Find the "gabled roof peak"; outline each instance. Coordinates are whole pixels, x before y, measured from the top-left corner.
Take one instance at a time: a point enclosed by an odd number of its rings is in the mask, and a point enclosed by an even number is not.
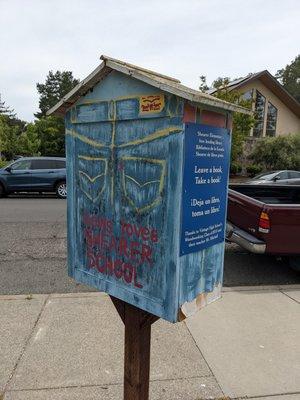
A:
[[[122,65],[129,68],[132,68],[133,70],[137,70],[141,71],[150,75],[154,75],[158,77],[172,81],[177,83],[181,83],[180,80],[176,79],[177,78],[170,77],[166,75],[158,73],[152,70],[147,69],[119,60],[105,55],[101,55],[100,58],[102,60],[106,62],[108,61]]]
[[[103,62],[89,75],[76,86],[53,107],[47,113],[47,115],[55,114],[63,116],[70,107],[82,96],[83,96],[110,73],[114,70],[146,83],[161,90],[185,99],[191,102],[230,111],[251,114],[251,111],[238,105],[230,103],[194,89],[182,85],[179,80],[135,65],[110,57],[102,55],[100,58]]]
[[[280,83],[268,70],[264,70],[259,72],[249,74],[245,77],[234,80],[228,83],[226,87],[232,90],[241,90],[243,87],[245,85],[256,80],[259,80],[270,90],[294,113],[300,118],[300,104]],[[218,89],[212,88],[206,92],[212,95],[217,92]]]

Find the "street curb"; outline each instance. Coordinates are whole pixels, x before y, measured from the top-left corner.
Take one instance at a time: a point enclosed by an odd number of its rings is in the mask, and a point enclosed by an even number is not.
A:
[[[20,300],[18,301],[25,300],[30,301],[40,299],[44,299],[42,298],[48,297],[48,300],[56,298],[77,298],[98,297],[107,297],[109,296],[105,293],[101,292],[76,292],[72,293],[65,293],[61,294],[57,293],[51,294],[32,294],[10,295],[0,295],[0,301],[15,300]]]
[[[60,298],[76,298],[99,297],[105,298],[109,297],[105,292],[79,292],[65,293],[39,294],[31,294],[9,295],[0,295],[0,301],[7,300],[29,300],[42,299],[49,296],[49,299]],[[289,285],[278,285],[256,286],[245,286],[227,287],[223,287],[222,290],[223,293],[238,292],[250,292],[283,291],[289,291],[300,290],[300,284],[293,284]]]
[[[245,286],[227,287],[223,287],[222,290],[223,293],[230,292],[254,291],[281,291],[296,290],[300,290],[300,284],[290,284],[285,285],[276,285],[256,286]]]

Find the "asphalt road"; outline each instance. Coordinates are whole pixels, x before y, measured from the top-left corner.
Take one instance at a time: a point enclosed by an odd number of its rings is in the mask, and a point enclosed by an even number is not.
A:
[[[92,290],[85,286],[76,283],[67,276],[66,267],[66,201],[58,199],[51,195],[42,197],[25,195],[0,199],[0,294],[60,293],[86,291]],[[225,259],[224,286],[300,284],[300,274],[292,270],[283,262],[278,261],[273,257],[248,254],[238,247],[230,244],[226,249]]]

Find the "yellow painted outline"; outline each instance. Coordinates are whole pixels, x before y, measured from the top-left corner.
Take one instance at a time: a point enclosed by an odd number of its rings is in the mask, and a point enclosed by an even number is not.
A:
[[[135,94],[137,95],[125,96],[121,96],[114,99],[108,99],[104,100],[102,99],[84,100],[80,103],[75,105],[76,108],[76,106],[85,105],[90,105],[96,103],[97,103],[114,101],[115,102],[124,100],[128,99],[128,100],[136,98],[137,99],[142,95],[138,94]]]
[[[103,157],[88,156],[84,155],[78,155],[78,158],[81,159],[92,161],[99,161],[97,160],[103,161],[107,161],[107,158]]]
[[[162,172],[159,180],[155,181],[149,181],[143,184],[141,184],[131,177],[125,174],[125,171],[123,170],[122,178],[123,190],[127,199],[131,205],[136,211],[136,212],[141,213],[154,207],[161,202],[161,195],[163,190],[165,178],[166,168],[166,160],[157,159],[153,159],[140,157],[134,157],[120,157],[120,160],[124,160],[126,161],[130,160],[139,161],[144,161],[155,164],[159,164],[162,168]],[[134,202],[130,197],[126,189],[126,177],[127,177],[137,183],[141,187],[142,187],[154,182],[159,182],[159,193],[156,199],[151,203],[146,206],[140,208],[136,206]]]
[[[79,155],[78,158],[80,159],[92,161],[100,161],[104,162],[105,168],[104,173],[98,175],[94,177],[92,177],[85,172],[81,170],[79,170],[79,177],[82,175],[86,177],[90,182],[94,184],[97,179],[103,176],[107,175],[108,164],[108,160],[106,158],[102,157],[95,157],[91,156]],[[103,186],[98,195],[94,198],[82,188],[82,181],[83,180],[79,179],[80,184],[80,188],[85,195],[93,202],[95,202],[99,199],[105,188],[105,182],[104,180]]]
[[[79,174],[83,175],[92,183],[94,183],[99,177],[107,175],[104,173],[100,174],[94,177],[93,178],[88,175],[88,174],[83,171],[82,172],[80,169]]]
[[[115,109],[115,104],[119,101],[135,99],[139,102],[139,115],[143,116],[148,115],[148,113],[144,113],[140,111],[141,103],[141,98],[151,96],[163,96],[163,106],[161,111],[157,112],[149,112],[149,114],[161,113],[166,106],[166,102],[165,100],[166,96],[164,92],[156,94],[138,94],[127,96],[122,96],[112,99],[108,99],[104,100],[104,99],[83,100],[78,104],[74,104],[71,110],[71,123],[77,123],[77,118],[76,107],[83,105],[88,105],[104,103],[108,103],[108,108],[112,101]],[[166,109],[166,117],[172,117],[176,114],[171,113],[169,109]],[[113,118],[109,118],[106,120],[100,121],[98,122],[103,122],[107,121],[110,122],[116,119],[116,114],[115,112]],[[73,114],[73,109],[75,111]],[[75,114],[75,119],[73,118]]]
[[[93,139],[91,139],[79,133],[74,129],[66,129],[66,134],[79,140],[95,148],[111,148],[111,156],[107,158],[100,158],[84,156],[79,156],[79,158],[90,160],[100,160],[105,161],[105,176],[107,173],[108,159],[114,167],[115,152],[115,148],[126,148],[131,146],[135,146],[153,141],[173,134],[182,132],[182,127],[174,125],[163,129],[158,130],[142,138],[118,145],[115,144],[116,132],[116,100],[110,100],[113,108],[113,114],[111,122],[112,122],[112,135],[110,144],[99,142]],[[161,194],[163,189],[166,167],[166,160],[162,160],[139,157],[120,157],[120,159],[127,160],[143,160],[152,163],[160,164],[162,167],[162,175],[159,184],[159,197]],[[131,204],[136,210],[138,212],[142,212],[158,204],[162,200],[158,198],[149,205],[141,208],[136,208],[133,201],[130,198],[126,192],[125,177],[123,171],[123,187],[127,198]],[[114,181],[115,177],[113,172],[111,176],[111,191],[110,196],[112,206],[114,202]],[[92,199],[90,195],[83,190],[81,185],[81,189],[91,201],[96,201],[99,197],[104,189],[105,184],[96,199]],[[82,103],[77,105],[98,103],[100,102],[95,100],[87,103]],[[82,171],[78,172],[85,174],[92,183],[92,178]],[[129,96],[123,98],[125,99],[136,98],[136,96],[128,97]],[[143,184],[143,186],[154,182],[154,181]],[[134,179],[131,177],[127,176],[127,178]],[[135,182],[142,187],[136,180]]]
[[[76,106],[73,106],[70,110],[70,122],[74,124],[75,122],[76,124]],[[75,114],[75,118],[74,120],[74,116]]]
[[[115,102],[124,100],[137,99],[137,101],[140,97],[145,96],[163,95],[165,94],[162,92],[159,94],[135,94],[128,96],[120,96],[113,99],[108,99],[104,100],[102,99],[84,100],[81,103],[77,104],[76,105],[76,106],[88,104],[88,105],[90,104],[104,102],[115,101]]]
[[[104,103],[108,103],[108,116],[109,114],[109,108],[111,100],[92,100],[94,101],[89,101],[83,102],[79,104],[75,104],[71,109],[71,123],[77,123],[77,111],[76,107],[87,105],[97,104]],[[114,120],[111,118],[106,119],[108,120],[96,121],[98,122],[102,122],[109,121],[107,122]],[[84,123],[88,123],[90,122],[86,122]]]
[[[111,149],[111,158],[112,168],[114,168],[114,162],[115,156],[114,151],[115,145],[116,125],[116,104],[117,103],[113,102],[113,113],[112,132],[112,138],[110,147]],[[111,204],[113,207],[114,199],[114,170],[111,177]]]
[[[66,129],[66,134],[78,139],[85,143],[86,143],[97,148],[122,148],[145,143],[167,136],[171,134],[178,133],[182,132],[182,128],[177,126],[171,126],[165,129],[159,130],[140,139],[137,139],[130,142],[124,143],[119,145],[115,145],[115,126],[113,126],[112,138],[112,142],[110,144],[106,144],[102,142],[98,142],[92,139],[90,139],[78,133],[74,130]]]
[[[170,134],[174,133],[178,133],[182,131],[182,128],[177,126],[170,126],[170,127],[160,130],[159,130],[140,139],[137,139],[133,141],[121,144],[115,147],[122,148],[145,143],[164,137],[168,136]]]
[[[66,129],[66,135],[79,139],[81,141],[97,148],[103,148],[108,147],[110,146],[102,142],[98,142],[92,139],[90,139],[85,136],[81,134],[80,134],[74,130]]]
[[[143,187],[149,184],[154,183],[159,183],[160,181],[161,180],[157,180],[149,181],[145,183],[141,184],[136,180],[130,176],[125,174],[125,177],[131,180],[137,185],[140,187]]]

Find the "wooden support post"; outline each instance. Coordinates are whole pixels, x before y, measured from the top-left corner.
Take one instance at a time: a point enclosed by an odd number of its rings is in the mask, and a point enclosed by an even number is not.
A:
[[[150,355],[151,333],[151,324],[155,322],[159,318],[127,303],[110,296],[117,310],[125,325],[124,373],[124,400],[148,400],[149,398]]]

